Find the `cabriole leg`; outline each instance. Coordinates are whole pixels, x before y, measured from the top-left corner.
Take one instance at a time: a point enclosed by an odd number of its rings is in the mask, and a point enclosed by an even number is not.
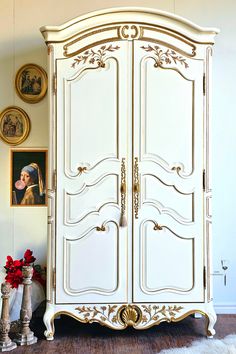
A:
[[[53,307],[51,304],[47,303],[47,307],[45,312],[43,320],[45,325],[46,329],[44,332],[44,334],[46,338],[48,341],[52,341],[54,338],[54,312]]]

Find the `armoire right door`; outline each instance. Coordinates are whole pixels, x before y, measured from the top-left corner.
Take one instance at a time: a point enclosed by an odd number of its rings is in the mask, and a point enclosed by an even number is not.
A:
[[[204,246],[203,207],[203,76],[204,61],[182,56],[172,48],[146,41],[134,41],[133,56],[134,73],[133,88],[133,302],[204,302]]]

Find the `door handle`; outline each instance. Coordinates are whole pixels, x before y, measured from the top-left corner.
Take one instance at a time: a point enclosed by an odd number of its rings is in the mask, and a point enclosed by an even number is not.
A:
[[[121,203],[121,213],[120,222],[120,226],[123,227],[127,226],[127,222],[125,214],[126,208],[126,170],[125,158],[122,158],[121,163],[121,183],[120,187]]]
[[[135,157],[134,162],[133,180],[133,196],[134,214],[136,219],[138,219],[139,202],[140,198],[140,187],[139,176],[139,172],[138,157]]]

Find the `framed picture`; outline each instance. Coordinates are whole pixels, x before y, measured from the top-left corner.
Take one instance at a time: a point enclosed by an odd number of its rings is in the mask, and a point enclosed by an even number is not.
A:
[[[47,204],[46,192],[47,188],[47,149],[28,149],[11,149],[11,193],[10,200],[11,198],[10,206],[46,206]]]
[[[11,145],[17,145],[23,142],[27,138],[30,131],[30,120],[26,112],[22,109],[18,107],[14,106],[10,106],[0,113],[0,136],[3,141]]]
[[[47,75],[43,68],[38,65],[34,64],[26,64],[19,69],[16,75],[15,82],[16,91],[21,99],[28,103],[36,103],[43,99],[47,91]]]

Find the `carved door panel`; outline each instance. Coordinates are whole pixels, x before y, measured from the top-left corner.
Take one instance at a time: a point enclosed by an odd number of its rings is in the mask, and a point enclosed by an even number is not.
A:
[[[121,41],[96,45],[72,58],[57,60],[57,191],[56,258],[56,299],[57,303],[65,302],[69,303],[104,302],[127,302],[127,228],[119,228],[121,196],[120,192],[121,178],[121,169],[125,169],[127,165],[127,122],[130,118],[126,102],[130,100],[128,84],[129,70],[127,59],[128,41]]]
[[[143,41],[135,41],[134,46],[134,110],[134,191],[134,232],[133,236],[134,252],[133,301],[138,302],[199,302],[204,301],[203,266],[203,186],[202,182],[203,162],[203,61],[193,59],[180,55],[172,49]]]

